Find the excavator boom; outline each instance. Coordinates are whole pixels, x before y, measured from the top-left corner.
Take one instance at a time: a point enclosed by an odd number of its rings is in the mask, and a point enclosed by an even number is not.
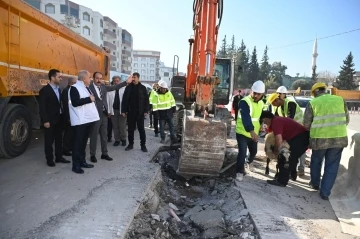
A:
[[[194,13],[193,22],[194,37],[190,39],[189,60],[185,82],[185,89],[184,100],[185,110],[179,112],[177,121],[182,132],[181,151],[178,173],[186,177],[198,175],[205,176],[217,176],[223,164],[225,155],[227,134],[230,134],[231,124],[231,114],[224,108],[218,108],[216,104],[226,105],[229,101],[229,97],[233,82],[233,61],[230,59],[216,59],[216,48],[218,32],[222,17],[223,11],[223,0],[194,0],[193,9]]]

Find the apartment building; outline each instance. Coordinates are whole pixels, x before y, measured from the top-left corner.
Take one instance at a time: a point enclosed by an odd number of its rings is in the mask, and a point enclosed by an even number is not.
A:
[[[27,3],[51,17],[100,47],[106,47],[110,49],[111,58],[110,67],[112,71],[122,72],[126,74],[131,74],[131,66],[133,38],[127,30],[123,29],[114,21],[110,17],[104,16],[100,13],[89,8],[67,0],[23,0]],[[126,50],[123,56],[124,49]]]
[[[159,69],[160,75],[161,80],[164,80],[170,87],[171,80],[173,76],[173,67],[171,67],[165,66],[164,62],[161,62],[160,60],[160,65]],[[176,72],[175,73],[176,75]]]
[[[132,67],[134,72],[139,72],[141,76],[141,80],[144,82],[153,83],[159,81],[161,77],[160,74],[160,54],[162,54],[158,51],[146,50],[133,50],[133,58]]]

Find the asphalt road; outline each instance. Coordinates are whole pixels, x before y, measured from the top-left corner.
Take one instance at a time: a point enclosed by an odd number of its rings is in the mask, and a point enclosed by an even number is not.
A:
[[[352,113],[354,114],[350,114],[350,121],[348,127],[349,129],[354,130],[360,132],[360,113]]]

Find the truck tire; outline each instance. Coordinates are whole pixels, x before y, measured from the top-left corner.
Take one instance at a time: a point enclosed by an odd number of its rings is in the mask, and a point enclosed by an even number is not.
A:
[[[25,152],[29,144],[31,139],[32,127],[32,122],[30,114],[28,110],[25,106],[18,104],[8,104],[3,112],[4,112],[0,125],[0,153],[6,158],[13,158],[18,156]]]

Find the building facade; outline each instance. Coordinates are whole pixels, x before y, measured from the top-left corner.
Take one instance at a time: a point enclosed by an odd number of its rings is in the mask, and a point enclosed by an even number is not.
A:
[[[132,68],[134,72],[138,72],[141,76],[141,80],[144,82],[153,83],[158,81],[161,79],[160,72],[160,54],[162,54],[158,51],[146,50],[133,50],[133,55]]]
[[[93,10],[85,6],[79,5],[71,1],[65,0],[24,0],[25,2],[63,24],[88,40],[101,47],[107,47],[110,51],[111,56],[110,59],[110,70],[131,74],[132,35],[128,31],[123,29],[114,21],[110,17],[104,16],[100,13]],[[123,48],[126,47],[127,51],[125,57],[128,61],[123,61]],[[124,32],[128,39],[124,44]]]

